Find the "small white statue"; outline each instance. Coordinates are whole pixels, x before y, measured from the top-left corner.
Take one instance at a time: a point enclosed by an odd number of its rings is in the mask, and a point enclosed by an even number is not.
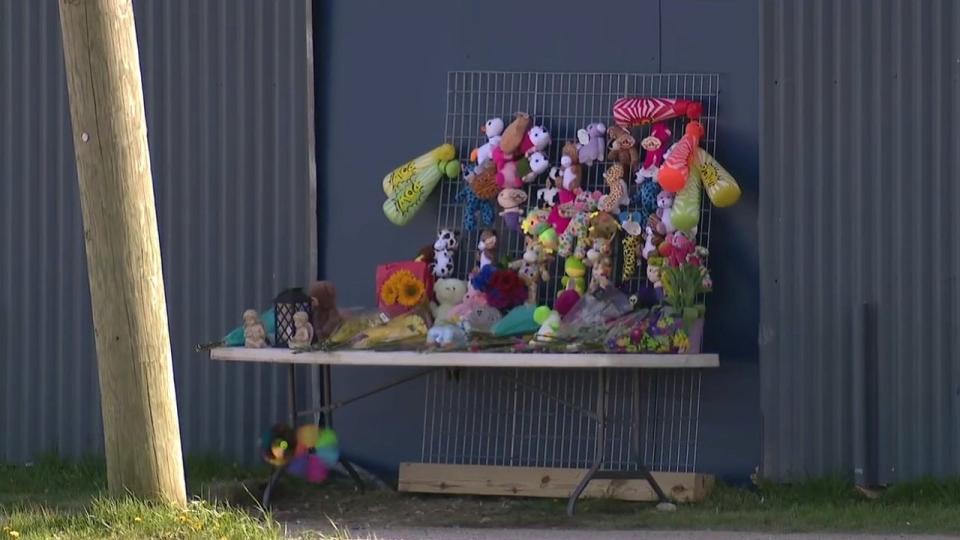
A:
[[[250,348],[262,348],[266,347],[266,333],[265,328],[256,310],[249,309],[243,313],[244,329],[245,347]]]
[[[309,348],[313,340],[314,334],[314,330],[307,313],[303,311],[298,311],[293,315],[294,325],[294,334],[287,343],[290,349],[305,349]]]

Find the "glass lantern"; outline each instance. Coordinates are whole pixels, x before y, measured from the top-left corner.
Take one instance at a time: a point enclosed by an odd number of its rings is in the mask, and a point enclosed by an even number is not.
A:
[[[306,312],[312,325],[312,302],[310,297],[299,288],[292,288],[283,291],[275,298],[274,303],[276,319],[276,332],[274,342],[275,347],[287,348],[296,331],[294,320],[294,315],[300,311]]]

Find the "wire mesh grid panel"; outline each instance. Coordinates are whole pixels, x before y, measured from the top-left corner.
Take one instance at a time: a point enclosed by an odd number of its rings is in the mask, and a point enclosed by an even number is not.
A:
[[[612,126],[612,105],[620,97],[652,97],[689,99],[700,102],[704,108],[700,120],[706,130],[700,146],[715,155],[719,82],[717,74],[640,74],[459,71],[448,73],[445,140],[455,146],[460,157],[467,160],[473,150],[487,141],[480,128],[489,118],[500,117],[508,124],[516,112],[529,112],[536,124],[545,126],[551,133],[553,142],[545,152],[553,165],[559,164],[563,143],[577,140],[577,131],[595,121]],[[461,178],[441,182],[438,228],[463,229],[464,206],[456,196],[466,185]],[[506,229],[502,219],[497,219],[494,228],[498,234],[498,256],[514,261],[521,256],[524,244],[523,234]],[[457,254],[456,267],[459,274],[465,276],[477,263],[477,253],[471,248],[477,245],[479,230],[462,232],[461,250]],[[615,242],[614,253],[617,283],[630,294],[646,283],[645,272],[637,271],[630,279],[622,280],[619,242]],[[584,167],[583,189],[606,191],[603,173],[609,163],[600,162],[590,167]],[[538,297],[541,302],[552,304],[557,292],[557,279],[563,275],[562,262],[557,258],[553,262],[550,282],[541,284]],[[705,197],[701,197],[702,204],[697,236],[699,245],[709,248],[710,206]],[[537,205],[536,191],[544,185],[546,174],[526,185],[529,208]],[[667,121],[675,139],[684,132],[685,117]],[[631,130],[638,142],[649,133],[649,127]],[[630,190],[637,189],[632,178],[626,178]],[[629,211],[638,210],[632,202]]]
[[[641,462],[658,471],[695,472],[699,423],[700,371],[670,370],[657,371],[615,370],[608,379],[601,379],[598,370],[466,369],[431,374],[425,397],[424,434],[421,460],[427,463],[545,467],[588,468],[595,460],[598,452],[602,452],[603,469],[636,470]],[[600,417],[606,417],[606,431],[601,429]]]

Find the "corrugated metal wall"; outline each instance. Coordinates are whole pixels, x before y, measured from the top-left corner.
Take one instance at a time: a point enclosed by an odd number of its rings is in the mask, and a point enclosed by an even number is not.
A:
[[[266,366],[214,364],[191,351],[194,344],[215,338],[238,321],[243,308],[266,304],[280,288],[306,283],[316,262],[314,197],[308,170],[308,126],[307,3],[303,0],[179,0],[134,2],[138,32],[183,442],[187,453],[212,451],[229,456],[250,458],[259,430],[287,414],[284,393],[273,391],[285,385],[286,373]],[[0,461],[21,462],[43,452],[80,455],[101,451],[102,441],[95,359],[79,203],[56,0],[5,0],[0,7],[0,271]]]
[[[761,371],[764,426],[764,474],[780,480],[864,468],[864,478],[883,483],[926,476],[960,475],[960,284],[960,241],[960,80],[960,5],[953,1],[863,0],[849,2],[774,0],[761,2],[761,204]]]

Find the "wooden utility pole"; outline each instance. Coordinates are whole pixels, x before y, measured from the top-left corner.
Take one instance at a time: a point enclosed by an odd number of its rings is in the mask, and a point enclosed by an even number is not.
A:
[[[185,505],[185,486],[158,233],[137,43],[131,0],[60,0],[60,16],[82,211],[97,354],[109,489],[114,495],[125,493]]]

